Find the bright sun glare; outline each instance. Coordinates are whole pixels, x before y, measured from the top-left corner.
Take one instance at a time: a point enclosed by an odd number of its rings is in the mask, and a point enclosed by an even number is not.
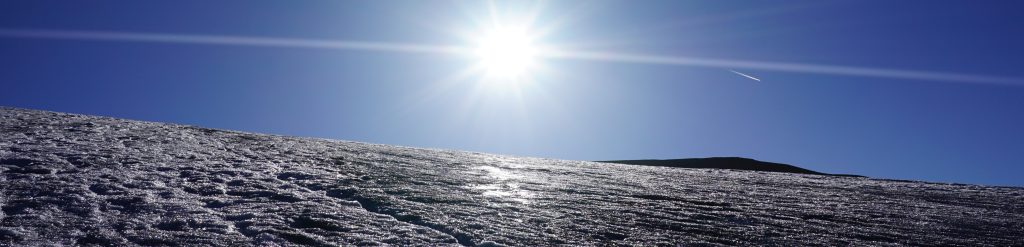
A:
[[[483,35],[479,41],[476,53],[480,60],[482,66],[485,70],[488,76],[502,77],[507,79],[525,76],[534,64],[537,51],[532,42],[531,38],[528,34],[525,29],[517,28],[497,28]]]

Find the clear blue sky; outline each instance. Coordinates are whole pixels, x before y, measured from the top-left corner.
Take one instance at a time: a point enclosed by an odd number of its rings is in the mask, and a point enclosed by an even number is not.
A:
[[[0,105],[195,125],[245,131],[554,158],[589,160],[737,156],[793,164],[822,172],[859,174],[873,177],[1024,186],[1024,82],[1024,43],[1024,1],[816,1],[588,1],[495,3],[492,13],[483,1],[0,1],[0,6],[0,66]],[[516,24],[524,14],[535,13],[533,44],[566,50],[728,62],[710,65],[607,59],[539,58],[527,84],[497,87],[466,70],[479,62],[477,57],[443,53],[192,42],[28,36],[25,32],[105,32],[178,35],[193,37],[220,36],[466,47],[494,12],[500,22]],[[808,65],[887,70],[882,72],[837,73]],[[800,70],[744,64],[796,63]],[[759,78],[760,82],[734,74],[730,69]],[[892,72],[910,71],[911,76],[891,76]]]

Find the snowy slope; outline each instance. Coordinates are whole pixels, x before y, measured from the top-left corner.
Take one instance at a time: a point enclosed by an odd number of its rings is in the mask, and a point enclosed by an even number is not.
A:
[[[347,246],[352,245],[517,245],[676,245],[683,244],[750,245],[1024,245],[1024,188],[941,184],[799,174],[641,166],[529,158],[233,132],[185,126],[0,107],[0,245],[283,245]]]

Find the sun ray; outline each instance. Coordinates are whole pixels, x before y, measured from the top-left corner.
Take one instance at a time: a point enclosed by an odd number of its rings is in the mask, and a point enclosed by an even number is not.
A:
[[[187,44],[222,45],[300,48],[369,51],[413,53],[466,54],[468,49],[458,46],[426,45],[422,44],[355,41],[314,39],[299,39],[237,36],[205,35],[192,35],[157,33],[114,32],[100,31],[34,30],[18,29],[0,29],[0,37],[78,40],[105,41],[138,42],[172,43]]]
[[[539,49],[535,55],[539,59],[577,60],[662,65],[703,67],[820,74],[901,79],[1004,85],[1015,86],[1024,86],[1024,78],[954,73],[946,72],[890,69],[833,65],[809,64],[781,62],[733,60],[678,56],[661,56],[640,54],[545,49]],[[0,37],[17,38],[80,40],[130,42],[144,42],[271,47],[343,50],[414,53],[432,53],[462,56],[473,56],[475,50],[462,46],[450,46],[401,43],[306,39],[271,38],[259,37],[198,35],[148,33],[42,30],[20,29],[0,29]]]

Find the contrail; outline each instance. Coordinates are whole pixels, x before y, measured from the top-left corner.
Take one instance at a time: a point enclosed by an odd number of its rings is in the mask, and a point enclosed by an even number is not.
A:
[[[467,53],[466,49],[461,47],[397,43],[303,39],[275,38],[231,36],[165,34],[151,33],[103,32],[95,31],[65,31],[43,30],[22,30],[0,29],[0,37],[81,40],[110,41],[171,43],[196,44],[278,47],[324,49],[353,50],[416,53]]]
[[[885,78],[923,80],[990,84],[1020,86],[1024,86],[1024,78],[1005,77],[926,71],[904,70],[859,67],[810,64],[716,59],[689,57],[657,56],[637,54],[594,52],[560,51],[551,50],[541,55],[554,58],[647,64],[705,67],[733,69],[742,69],[789,72],[853,76]]]
[[[885,78],[974,83],[1024,86],[1024,79],[1020,78],[928,71],[906,70],[845,66],[759,61],[734,60],[676,56],[663,56],[623,53],[572,51],[565,50],[546,50],[537,55],[547,58],[645,64],[704,67],[805,73]],[[201,35],[84,31],[37,30],[24,29],[0,29],[0,37],[48,39],[170,43],[275,47],[345,50],[414,53],[432,53],[456,55],[473,55],[472,49],[459,46],[426,45],[420,44],[355,41],[231,36]],[[752,79],[758,79],[733,71]]]
[[[753,80],[761,82],[759,81],[762,81],[758,78],[733,70],[729,70],[732,72],[736,74]]]

